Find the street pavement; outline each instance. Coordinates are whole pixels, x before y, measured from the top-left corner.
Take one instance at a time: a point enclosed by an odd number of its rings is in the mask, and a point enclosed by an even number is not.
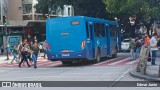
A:
[[[0,78],[0,81],[8,81],[13,80],[26,81],[24,80],[31,81],[119,81],[124,78],[125,78],[127,74],[128,74],[127,78],[129,78],[126,80],[132,80],[130,81],[136,80],[134,81],[138,80],[136,78],[132,78],[128,73],[130,69],[136,64],[136,61],[131,61],[127,52],[126,54],[122,53],[123,54],[119,54],[118,58],[112,59],[107,60],[96,64],[91,62],[92,63],[87,63],[85,64],[81,63],[73,65],[62,65],[62,63],[58,61],[59,62],[55,62],[49,61],[46,59],[42,59],[42,57],[39,57],[38,64],[37,63],[38,67],[37,69],[32,68],[34,67],[28,68],[27,65],[26,65],[21,68],[19,68],[17,63],[13,64],[8,63],[0,64],[0,76],[5,78]]]
[[[129,73],[132,68],[137,64],[137,61],[131,61],[129,57],[129,53],[119,53],[117,58],[105,59],[101,62],[96,64],[92,62],[84,63],[80,63],[72,65],[64,65],[59,61],[56,62],[50,61],[41,57],[38,58],[38,68],[36,69],[32,68],[34,67],[28,68],[27,65],[21,67],[20,69],[18,66],[18,64],[10,64],[10,59],[9,61],[3,60],[7,57],[3,56],[0,56],[0,78],[1,76],[0,81],[114,81],[109,84],[113,87],[120,83],[120,82],[117,81],[145,81],[147,80],[135,78],[131,76],[130,75]],[[62,87],[60,88],[54,88],[56,90],[58,89],[63,90],[76,90],[74,89],[81,90],[106,90],[124,90],[129,89],[127,87],[121,88],[109,88],[103,87],[99,88],[93,87],[95,88],[90,87],[82,88],[83,87],[71,88]],[[29,89],[37,90],[52,89],[52,88],[31,88]],[[7,90],[17,90],[17,88],[10,88],[12,89],[7,88],[4,89]],[[143,89],[141,88],[135,88],[129,87],[130,90],[134,89]],[[144,89],[148,90],[150,89],[146,88]],[[27,89],[28,90],[28,88],[24,88],[22,89]]]
[[[128,66],[132,65],[136,65],[137,61],[131,61],[130,57],[128,56],[128,52],[126,57],[124,54],[125,53],[122,53],[118,55],[121,55],[117,58],[107,59],[103,59],[103,61],[99,63],[95,64],[90,62],[85,63],[83,62],[84,63],[73,64],[73,66],[122,66],[126,65]],[[38,57],[37,67],[40,68],[47,68],[60,67],[65,65],[62,65],[62,62],[58,61],[55,61],[55,62],[45,59],[42,57]],[[18,68],[18,63],[15,62],[15,60],[13,64],[11,64],[11,61],[13,57],[14,56],[10,56],[10,60],[5,60],[6,58],[6,56],[2,55],[4,56],[0,56],[0,68]],[[23,65],[22,68],[27,68],[27,67],[26,63],[24,67]]]

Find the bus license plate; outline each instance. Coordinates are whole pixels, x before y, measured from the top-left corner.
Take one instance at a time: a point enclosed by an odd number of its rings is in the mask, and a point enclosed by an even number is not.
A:
[[[69,54],[62,54],[63,57],[67,57],[71,55]]]

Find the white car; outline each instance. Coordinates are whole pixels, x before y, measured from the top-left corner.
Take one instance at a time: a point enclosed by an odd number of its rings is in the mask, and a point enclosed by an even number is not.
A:
[[[129,41],[131,40],[127,39],[124,39],[121,43],[121,50],[124,51],[129,51],[130,49],[129,48],[130,46]]]

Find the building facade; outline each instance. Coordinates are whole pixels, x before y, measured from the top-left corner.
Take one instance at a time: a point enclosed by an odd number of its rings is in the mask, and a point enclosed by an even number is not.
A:
[[[3,16],[7,16],[8,15],[7,11],[8,13],[8,0],[0,0],[0,25],[2,25],[3,21]]]
[[[6,42],[10,41],[12,43],[12,47],[20,41],[25,38],[26,40],[26,37],[29,41],[33,39],[34,36],[38,36],[37,37],[40,42],[45,40],[46,31],[45,24],[46,18],[42,18],[44,14],[36,12],[35,5],[39,3],[38,2],[37,0],[0,0],[0,44],[2,44],[5,46],[6,46]],[[73,7],[69,5],[64,5],[64,7],[62,8],[58,7],[56,11],[57,11],[56,13],[52,13],[48,18],[59,17],[73,16],[74,14]],[[7,29],[3,24],[3,16],[5,16],[7,21]],[[16,42],[17,40],[18,42]]]

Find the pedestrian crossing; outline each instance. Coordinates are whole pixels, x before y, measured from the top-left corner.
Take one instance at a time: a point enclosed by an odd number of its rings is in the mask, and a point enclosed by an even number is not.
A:
[[[126,57],[121,57],[107,60],[96,64],[92,64],[94,63],[87,65],[90,66],[118,66],[129,65],[133,65],[137,64],[138,61],[137,60],[133,61],[132,61],[130,57],[128,57],[124,56]],[[43,58],[39,58],[37,62],[37,67],[40,68],[48,68],[52,67],[63,66],[62,62],[58,61],[56,61],[54,62]],[[8,63],[3,63],[5,64],[0,64],[0,68],[16,68],[17,67],[18,69],[18,63],[12,63],[14,64]],[[28,68],[26,63],[23,65],[22,63],[22,68]],[[32,64],[31,66],[33,66]],[[85,66],[87,66],[86,64]]]
[[[96,66],[119,66],[130,65],[134,65],[138,63],[138,60],[134,60],[134,61],[130,59],[132,58],[128,57],[121,57],[119,58],[118,58],[107,60],[103,62],[95,64],[93,65]]]

